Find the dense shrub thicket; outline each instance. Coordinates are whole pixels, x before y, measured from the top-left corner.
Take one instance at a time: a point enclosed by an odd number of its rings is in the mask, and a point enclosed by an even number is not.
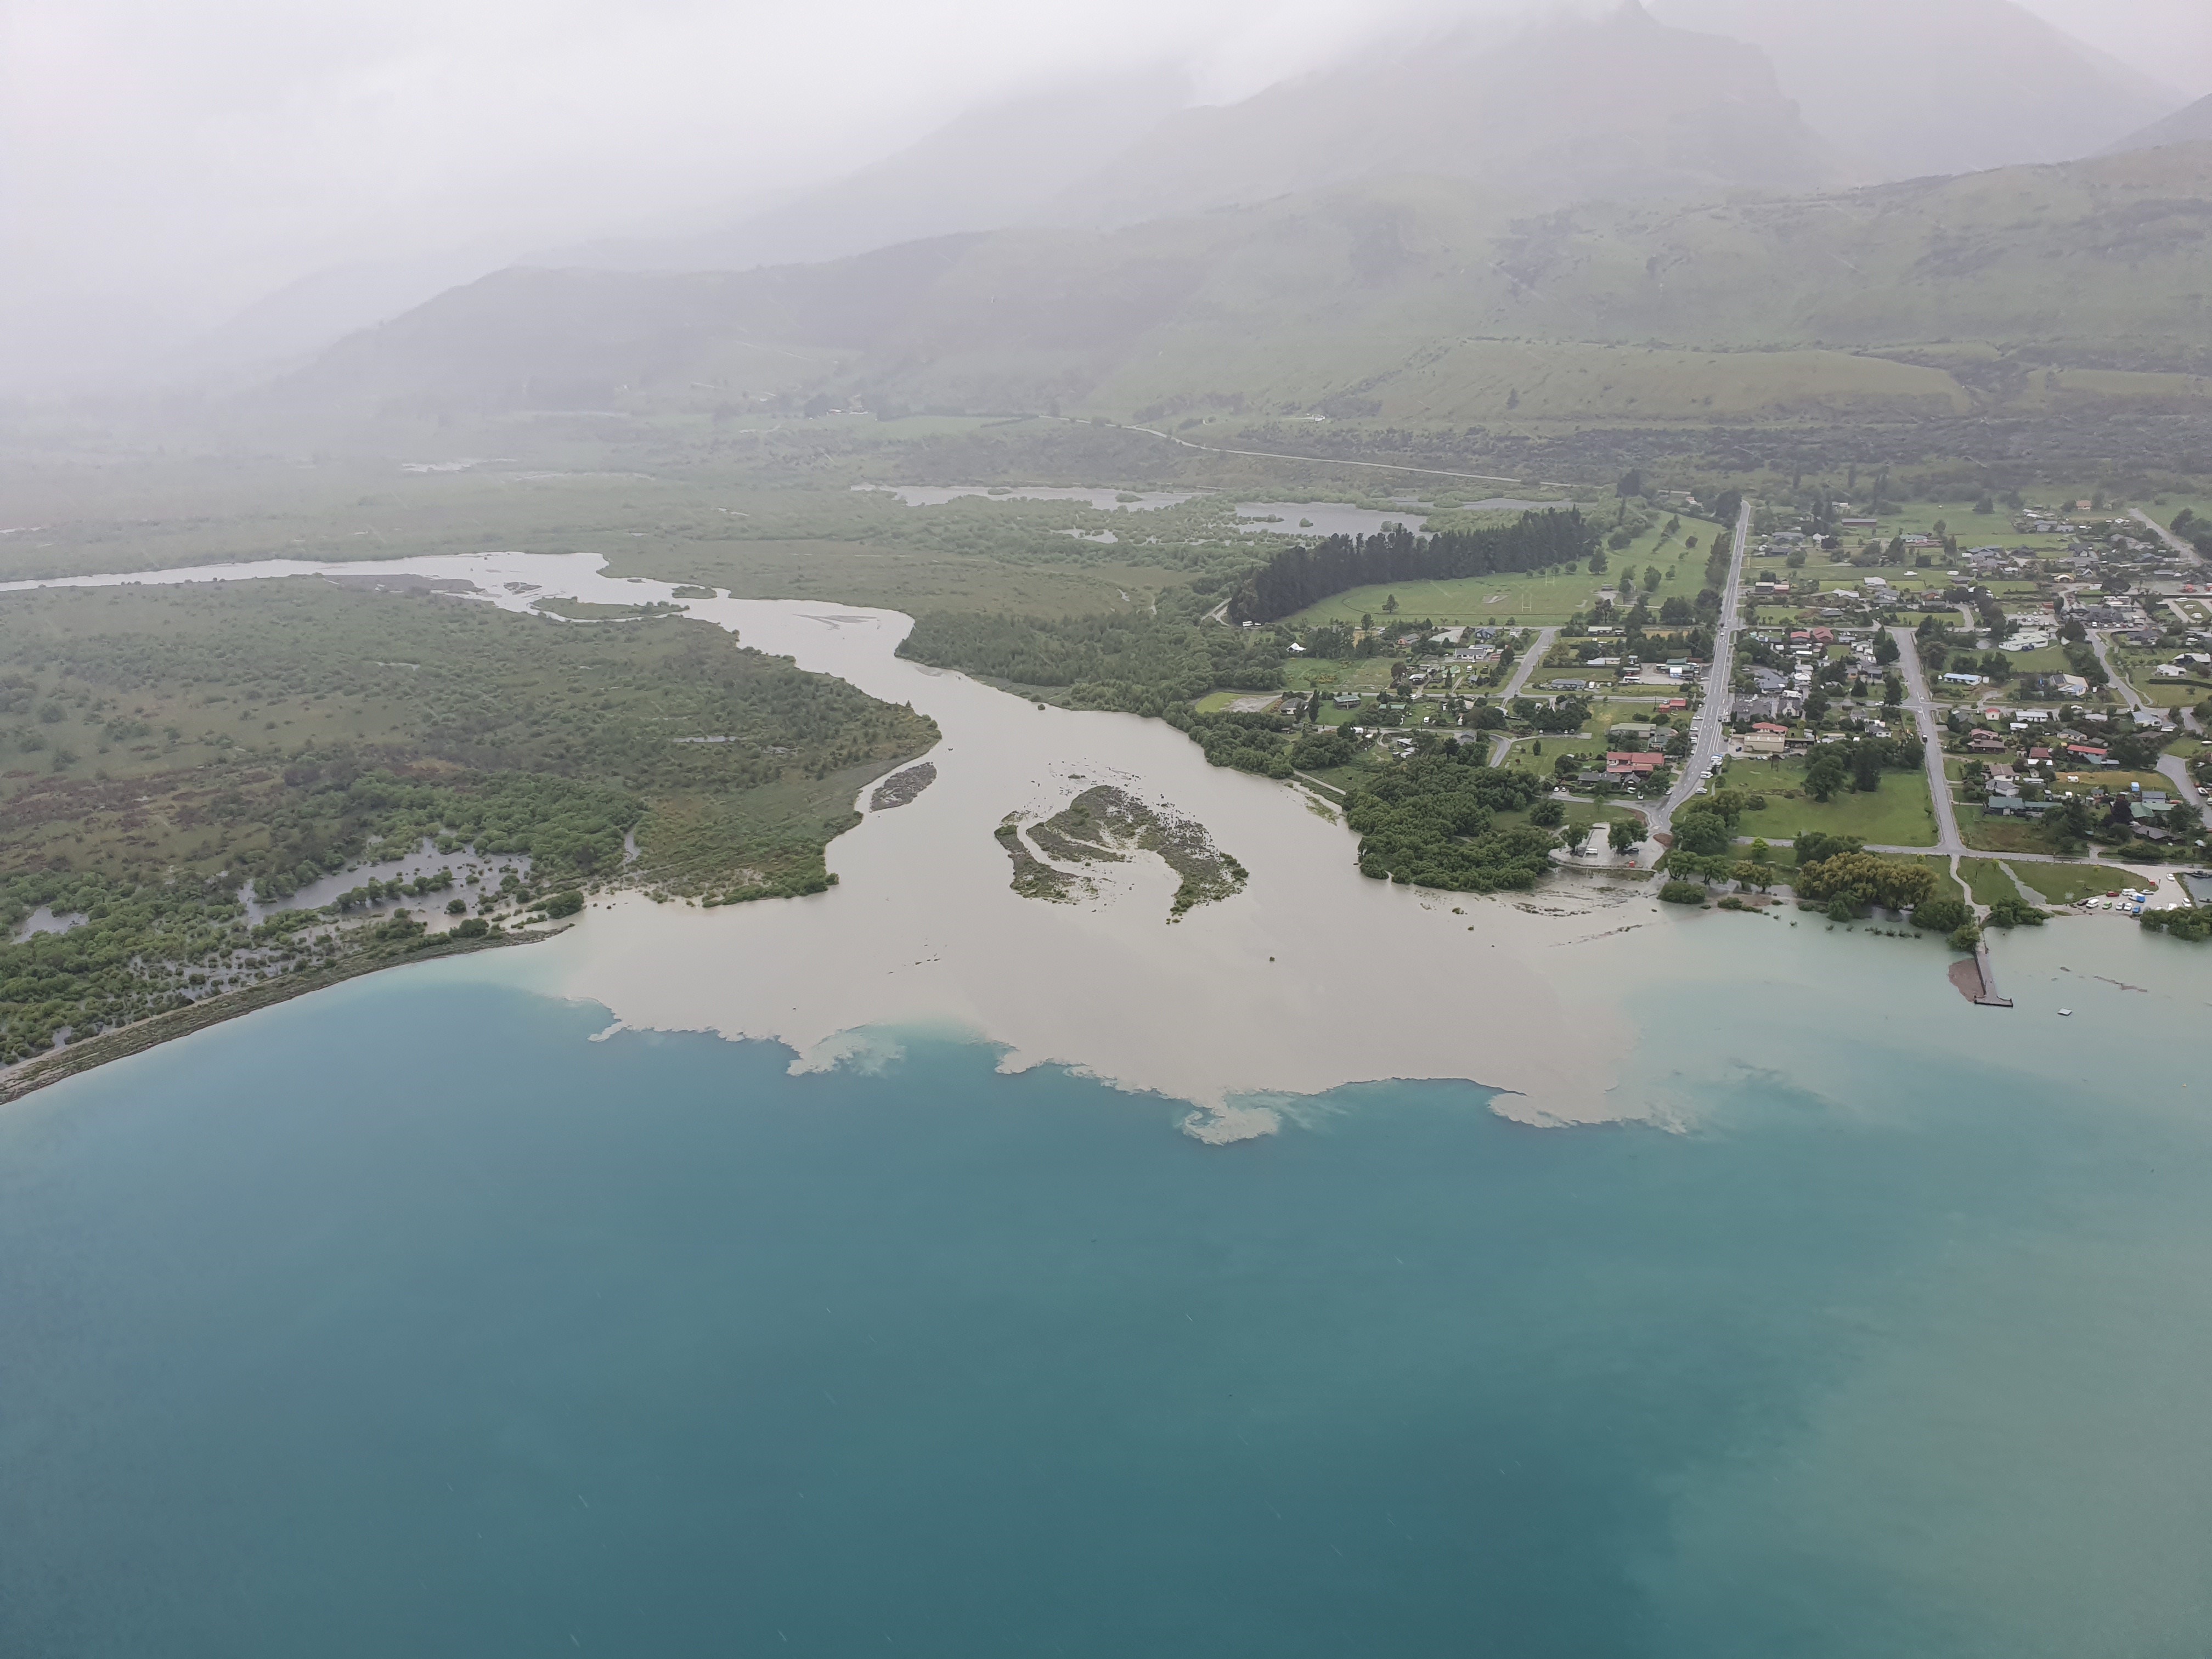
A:
[[[1407,758],[1363,781],[1345,801],[1346,822],[1361,837],[1358,859],[1364,875],[1450,890],[1482,892],[1532,888],[1548,870],[1554,836],[1525,825],[1498,829],[1493,822],[1498,812],[1530,807],[1544,787],[1534,776],[1480,765],[1475,745],[1448,745],[1437,753]]]
[[[0,1063],[41,1050],[63,1030],[77,1035],[359,951],[399,950],[422,935],[375,907],[448,890],[452,881],[379,882],[374,866],[428,839],[491,860],[526,855],[532,883],[599,879],[619,872],[680,893],[811,891],[827,884],[823,845],[851,821],[852,769],[896,763],[935,740],[933,723],[840,681],[738,645],[720,629],[672,618],[617,625],[556,623],[448,599],[343,590],[319,581],[274,580],[196,588],[65,590],[14,596],[0,614],[0,748],[48,758],[49,770],[11,767],[0,781]],[[264,905],[356,865],[366,877],[334,911],[247,926],[239,895],[247,880]],[[68,931],[14,938],[40,904],[79,919]],[[520,882],[469,896],[481,911],[513,901]],[[471,915],[462,938],[489,931]]]
[[[1078,707],[1110,708],[1158,716],[1218,688],[1263,691],[1279,689],[1289,638],[1273,629],[1243,629],[1201,625],[1209,600],[1185,588],[1162,593],[1155,611],[1046,619],[997,614],[944,611],[922,612],[899,651],[914,660],[1027,686],[1071,689],[1070,702]]]

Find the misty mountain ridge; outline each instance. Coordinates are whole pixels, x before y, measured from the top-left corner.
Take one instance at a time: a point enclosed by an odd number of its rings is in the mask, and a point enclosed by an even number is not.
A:
[[[998,228],[1047,217],[1070,183],[1105,165],[1189,99],[1188,85],[1180,73],[1162,68],[1102,76],[970,110],[910,146],[830,185],[685,237],[610,239],[563,249],[528,263],[631,270],[742,270],[759,265],[823,261],[927,237]]]
[[[604,240],[551,252],[527,264],[644,270],[734,270],[834,259],[913,240],[1024,226],[1107,229],[1397,175],[1466,178],[1533,212],[1601,199],[1634,204],[1801,191],[2087,155],[2154,124],[2179,99],[2004,0],[1654,0],[1657,18],[1632,1],[1607,14],[1553,13],[1398,39],[1225,106],[1187,107],[1188,87],[1166,68],[1115,74],[979,108],[843,180],[689,234]],[[317,273],[259,302],[179,360],[183,371],[226,376],[303,356],[437,292],[422,273],[441,263],[459,277],[449,260],[418,260]],[[2185,125],[2146,143],[2191,137]]]
[[[1812,130],[1876,178],[1893,179],[2081,159],[2176,108],[2183,96],[2075,39],[2010,0],[1651,0],[1656,11],[1668,21],[1748,42],[1763,50]]]
[[[2168,113],[2181,99],[2006,0],[1627,0],[1608,11],[1551,10],[1395,38],[1229,105],[1184,107],[1182,83],[1164,71],[1130,74],[979,110],[840,183],[691,237],[594,243],[536,263],[646,270],[719,270],[821,260],[931,235],[1031,225],[1105,229],[1405,173],[1476,179],[1537,210],[1595,199],[1658,202],[1748,190],[1773,193],[2078,159]]]
[[[1103,228],[1257,202],[1369,179],[1408,174],[1467,179],[1539,208],[1594,198],[1651,200],[1748,190],[1800,190],[1848,181],[1842,164],[1804,125],[1756,48],[1660,24],[1633,2],[1595,20],[1565,14],[1516,28],[1466,27],[1439,39],[1411,40],[1224,106],[1183,110],[1059,200],[1054,218]]]
[[[1852,397],[1956,402],[1963,394],[1948,368],[1908,362],[1921,345],[1963,365],[2026,346],[2087,368],[2212,369],[2212,204],[2201,192],[2212,146],[1814,195],[1674,208],[1607,204],[1538,215],[1464,179],[1381,180],[1103,233],[1027,228],[929,240],[827,264],[711,274],[516,270],[487,278],[343,343],[279,390],[284,407],[322,416],[550,407],[744,407],[806,393],[871,408],[1158,416],[1199,409],[1454,421],[1507,401],[1507,393],[1605,360],[1586,390],[1601,401],[1636,355],[1735,354],[1695,369],[1738,390],[1672,384],[1646,364],[1648,412],[1662,418],[1701,417],[1749,398],[1791,351]]]
[[[2103,154],[2113,155],[2179,143],[2212,143],[2212,95],[2208,95],[2162,119],[2127,136],[2108,147]]]
[[[1188,90],[1164,72],[1134,75],[980,110],[841,183],[694,237],[595,243],[532,263],[635,270],[730,270],[827,259],[927,236],[1026,225],[1104,229],[1265,200],[1362,179],[1412,173],[1481,180],[1533,207],[1557,207],[1595,197],[1650,201],[1747,189],[1796,190],[1862,181],[1802,123],[1756,48],[1662,25],[1630,0],[1601,17],[1558,12],[1398,40],[1226,106],[1184,106]]]

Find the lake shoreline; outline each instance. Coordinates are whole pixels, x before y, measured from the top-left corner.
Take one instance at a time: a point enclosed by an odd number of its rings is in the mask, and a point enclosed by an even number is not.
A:
[[[865,785],[853,804],[860,821],[828,844],[829,891],[712,908],[603,888],[577,927],[525,957],[481,958],[483,977],[603,1007],[622,1025],[782,1043],[796,1072],[845,1063],[878,1034],[921,1027],[961,1031],[999,1048],[1005,1072],[1053,1064],[1134,1092],[1190,1102],[1192,1136],[1216,1143],[1273,1133],[1304,1101],[1347,1085],[1391,1079],[1478,1079],[1499,1115],[1531,1125],[1688,1121],[1694,1111],[1632,1066],[1641,1036],[1629,1012],[1644,989],[1711,953],[1731,954],[1794,920],[1668,915],[1646,883],[1565,868],[1532,891],[1475,896],[1372,880],[1356,871],[1356,837],[1297,787],[1212,765],[1179,730],[1132,714],[1045,707],[896,654],[913,623],[904,613],[820,601],[674,598],[670,584],[606,577],[599,556],[502,553],[344,565],[344,573],[465,580],[473,592],[437,603],[490,603],[517,611],[549,592],[599,604],[666,600],[762,650],[935,720],[942,738],[925,757],[936,779],[912,799],[876,808]],[[1079,902],[1042,903],[1013,890],[1001,828],[1044,821],[1103,785],[1195,825],[1249,878],[1240,891],[1174,914],[1176,873],[1155,854],[1084,866]],[[247,565],[144,574],[125,580],[240,580],[315,571]],[[133,1026],[114,1035],[126,1053],[162,1039]]]
[[[564,927],[540,932],[491,933],[478,938],[438,940],[419,950],[343,963],[240,988],[76,1041],[0,1071],[0,1107],[12,1103],[38,1091],[210,1028],[348,981],[392,969],[475,954],[483,951],[545,943],[568,929]]]

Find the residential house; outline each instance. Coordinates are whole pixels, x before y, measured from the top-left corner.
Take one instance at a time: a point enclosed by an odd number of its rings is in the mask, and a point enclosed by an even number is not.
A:
[[[1747,721],[1780,721],[1787,717],[1779,695],[1740,696],[1733,701],[1730,711],[1730,719]]]

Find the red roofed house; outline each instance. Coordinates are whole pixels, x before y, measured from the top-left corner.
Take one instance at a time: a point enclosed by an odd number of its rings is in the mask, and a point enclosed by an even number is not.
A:
[[[1684,698],[1674,698],[1662,701],[1657,706],[1661,712],[1686,710],[1688,706],[1687,700]]]
[[[1665,764],[1665,757],[1661,753],[1619,751],[1607,753],[1606,774],[1609,779],[1629,780],[1645,778]]]
[[[2110,764],[2107,752],[2103,747],[2078,744],[2069,744],[2065,746],[2065,752],[2069,756],[2093,766],[2103,766]]]

